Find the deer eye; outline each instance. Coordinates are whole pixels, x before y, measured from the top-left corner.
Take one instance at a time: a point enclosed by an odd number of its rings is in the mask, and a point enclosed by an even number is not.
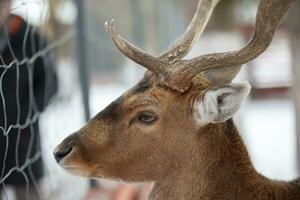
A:
[[[150,112],[142,112],[144,113],[140,113],[137,117],[137,120],[142,123],[146,124],[150,124],[156,121],[157,120],[157,116],[154,113]]]

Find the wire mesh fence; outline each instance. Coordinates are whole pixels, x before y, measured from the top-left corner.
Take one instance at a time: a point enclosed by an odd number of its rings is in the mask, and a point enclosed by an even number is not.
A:
[[[74,41],[76,37],[76,32],[73,25],[77,16],[59,16],[62,10],[74,10],[74,4],[70,1],[57,1],[33,0],[13,1],[5,0],[0,2],[0,76],[0,164],[0,199],[80,199],[89,185],[86,180],[77,180],[75,185],[73,181],[74,177],[69,176],[58,169],[51,155],[54,146],[60,139],[83,123],[82,106],[76,83],[76,63],[74,57]],[[57,116],[61,117],[57,121]]]

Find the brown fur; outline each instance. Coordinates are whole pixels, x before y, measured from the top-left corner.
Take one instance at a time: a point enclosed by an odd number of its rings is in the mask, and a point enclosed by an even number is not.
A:
[[[210,124],[200,127],[196,124],[193,116],[194,108],[194,102],[202,96],[203,92],[211,87],[207,81],[200,76],[194,79],[192,86],[186,93],[182,94],[156,84],[156,77],[148,72],[139,84],[124,94],[96,116],[83,128],[63,141],[57,148],[60,149],[69,146],[73,148],[72,152],[63,159],[60,163],[63,167],[75,173],[90,177],[105,178],[135,182],[156,182],[149,198],[153,200],[183,199],[232,200],[300,200],[300,181],[288,182],[272,181],[257,173],[252,165],[246,149],[232,120],[217,124]],[[135,120],[136,114],[146,110],[150,110],[156,113],[159,117],[156,123],[152,125],[139,124]]]

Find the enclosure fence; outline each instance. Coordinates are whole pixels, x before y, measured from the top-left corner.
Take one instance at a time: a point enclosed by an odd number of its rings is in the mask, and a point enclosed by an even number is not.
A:
[[[0,199],[10,199],[14,196],[19,199],[30,199],[34,198],[41,199],[74,199],[74,195],[79,199],[88,185],[86,181],[80,180],[77,192],[71,192],[74,188],[71,177],[62,174],[57,168],[51,152],[55,144],[68,133],[68,129],[73,129],[75,122],[78,127],[84,122],[82,111],[82,99],[78,93],[79,84],[73,84],[77,76],[76,62],[78,61],[74,48],[78,38],[83,36],[78,29],[82,26],[74,26],[78,20],[76,3],[81,3],[67,0],[59,1],[35,0],[20,0],[11,2],[8,17],[1,12],[0,20],[6,18],[0,31],[0,120]],[[70,15],[66,17],[58,15],[63,11],[70,11]],[[78,112],[71,122],[68,118]],[[57,119],[58,113],[61,118]],[[89,87],[85,83],[85,88]]]

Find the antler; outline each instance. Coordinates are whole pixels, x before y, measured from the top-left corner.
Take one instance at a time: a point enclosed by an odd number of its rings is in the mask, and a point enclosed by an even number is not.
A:
[[[134,46],[121,37],[117,32],[115,26],[114,20],[112,18],[111,22],[105,22],[105,26],[107,31],[110,35],[115,44],[121,52],[133,61],[143,66],[154,73],[155,74],[159,76],[163,75],[167,73],[164,66],[164,63],[162,62],[158,59],[144,52],[138,48]]]
[[[245,47],[239,50],[229,52],[208,54],[189,60],[181,60],[190,50],[195,42],[203,31],[214,8],[220,0],[199,0],[197,10],[191,23],[182,37],[174,46],[157,58],[152,56],[133,46],[116,33],[114,22],[106,23],[107,29],[114,42],[123,54],[132,60],[148,69],[158,76],[160,83],[179,92],[185,92],[189,87],[193,79],[197,74],[202,73],[209,79],[216,80],[223,84],[232,80],[238,72],[241,65],[252,60],[263,53],[271,43],[273,36],[278,25],[291,6],[297,0],[261,0],[258,10],[256,18],[255,32],[252,38]]]
[[[171,73],[170,69],[173,64],[177,61],[181,60],[190,50],[195,42],[200,36],[204,29],[211,15],[214,8],[220,0],[199,0],[198,6],[195,14],[189,26],[179,41],[167,51],[157,58],[150,55],[144,52],[138,48],[128,42],[119,35],[116,31],[115,25],[113,19],[110,23],[106,22],[105,25],[107,30],[115,44],[122,53],[133,61],[141,65],[151,71],[158,76],[165,85],[172,87],[168,82]],[[174,85],[174,89],[176,89]]]
[[[181,59],[188,54],[191,49],[195,43],[201,35],[207,24],[216,5],[218,4],[219,0],[200,0],[198,4],[197,9],[192,20],[184,34],[181,37],[172,47],[160,55],[159,59],[169,63],[173,63]]]
[[[239,50],[230,52],[209,54],[205,55],[189,60],[182,61],[181,67],[174,69],[172,77],[177,78],[176,82],[182,86],[180,87],[186,88],[190,83],[193,77],[200,73],[211,69],[215,70],[217,69],[241,65],[250,61],[254,59],[263,53],[267,48],[270,44],[273,38],[276,29],[281,20],[285,15],[292,5],[296,0],[262,0],[259,5],[256,20],[255,30],[254,34],[252,38],[245,47]]]

